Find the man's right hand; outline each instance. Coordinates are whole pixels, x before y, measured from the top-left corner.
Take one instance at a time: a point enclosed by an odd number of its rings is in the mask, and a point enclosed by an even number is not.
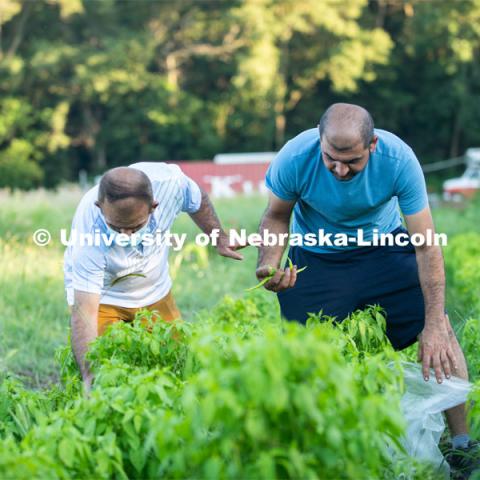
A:
[[[85,396],[89,397],[90,395],[91,390],[94,378],[93,374],[89,372],[89,373],[82,375],[83,379],[83,384],[84,392]]]
[[[275,268],[269,265],[263,265],[257,268],[256,273],[257,278],[260,282],[271,276],[272,269],[275,272],[270,280],[269,280],[264,284],[264,288],[274,292],[278,292],[293,287],[295,284],[297,276],[297,267],[295,264],[291,270],[288,266],[284,270]]]

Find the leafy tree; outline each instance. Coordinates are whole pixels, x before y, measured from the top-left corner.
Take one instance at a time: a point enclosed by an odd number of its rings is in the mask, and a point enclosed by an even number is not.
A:
[[[358,102],[371,110],[378,126],[390,129],[408,141],[422,159],[431,160],[456,155],[480,140],[476,125],[479,120],[479,0],[440,2],[378,0],[339,2],[335,0],[246,0],[195,2],[191,0],[138,2],[115,0],[92,2],[77,0],[0,0],[0,172],[6,172],[1,184],[31,189],[41,183],[52,187],[63,179],[73,179],[81,168],[97,174],[110,167],[140,160],[206,159],[221,151],[249,151],[278,149],[289,137],[315,125],[323,109],[336,100]]]

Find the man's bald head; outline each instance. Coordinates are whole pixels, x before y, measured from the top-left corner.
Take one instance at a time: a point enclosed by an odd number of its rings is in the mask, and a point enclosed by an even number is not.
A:
[[[326,138],[332,147],[339,151],[351,150],[361,142],[366,149],[374,139],[374,125],[372,117],[367,110],[357,105],[344,103],[337,103],[330,106],[321,117],[319,125],[320,135],[321,139]]]
[[[158,205],[158,202],[154,201],[151,182],[146,174],[139,170],[128,167],[120,167],[109,170],[105,173],[102,178],[99,186],[98,197],[96,204],[101,210],[109,227],[121,233],[131,234],[137,231],[147,224],[149,216]]]
[[[339,103],[329,107],[321,118],[319,126],[322,159],[325,166],[339,181],[348,181],[363,170],[367,164],[371,154],[375,151],[378,139],[374,132],[373,120],[368,111],[358,105]]]
[[[147,175],[143,171],[128,167],[118,167],[108,171],[103,175],[99,187],[98,200],[101,204],[107,201],[110,203],[114,203],[120,200],[129,199],[143,200],[146,204],[151,205],[153,201],[152,185]]]

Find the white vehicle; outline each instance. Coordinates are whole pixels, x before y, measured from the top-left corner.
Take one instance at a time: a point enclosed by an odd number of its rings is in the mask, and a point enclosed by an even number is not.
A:
[[[443,187],[443,196],[445,200],[457,201],[461,201],[465,199],[474,197],[480,190],[480,148],[471,148],[467,150],[465,155],[466,159],[467,167],[464,173],[461,177],[450,179],[444,182]]]

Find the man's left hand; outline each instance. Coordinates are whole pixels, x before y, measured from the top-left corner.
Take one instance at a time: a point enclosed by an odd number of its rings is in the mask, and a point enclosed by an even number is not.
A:
[[[430,372],[430,368],[434,369],[437,382],[441,384],[443,379],[442,372],[448,380],[451,375],[451,364],[455,369],[456,359],[450,344],[450,341],[446,327],[442,324],[442,326],[436,325],[432,326],[427,324],[426,325],[419,337],[418,360],[422,362],[422,368],[425,381],[429,381]]]
[[[234,242],[230,243],[230,241],[227,235],[222,235],[218,238],[216,248],[218,253],[223,256],[238,260],[243,260],[244,257],[236,251],[247,246],[247,244],[242,244]]]

